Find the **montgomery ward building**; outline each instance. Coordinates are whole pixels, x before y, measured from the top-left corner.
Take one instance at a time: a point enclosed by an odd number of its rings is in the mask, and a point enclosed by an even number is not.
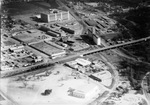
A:
[[[50,13],[41,13],[41,20],[45,22],[53,22],[57,21],[70,20],[70,15],[69,11],[63,11],[55,10],[51,10]]]

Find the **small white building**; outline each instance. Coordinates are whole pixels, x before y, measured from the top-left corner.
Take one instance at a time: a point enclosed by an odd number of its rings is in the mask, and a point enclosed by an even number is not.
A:
[[[91,63],[91,62],[82,58],[77,58],[75,61],[80,65],[85,67],[86,66],[90,65]]]
[[[112,78],[112,76],[110,72],[108,71],[102,71],[97,73],[91,74],[94,76],[102,80],[104,80]]]
[[[12,47],[9,49],[15,52],[20,52],[24,50],[24,46],[23,45],[19,46]]]
[[[97,7],[99,3],[95,2],[89,2],[85,3],[85,4],[90,6]]]
[[[51,58],[54,59],[60,57],[62,57],[66,55],[66,51],[62,50],[58,52],[51,53]]]
[[[98,93],[99,91],[99,90],[98,86],[94,85],[89,83],[89,84],[82,85],[78,87],[75,89],[70,90],[70,91],[69,95],[80,98],[88,98],[88,97]]]

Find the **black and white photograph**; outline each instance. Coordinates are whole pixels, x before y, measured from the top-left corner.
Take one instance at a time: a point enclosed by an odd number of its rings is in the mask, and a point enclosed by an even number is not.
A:
[[[0,105],[150,105],[150,0],[0,0],[0,40],[1,44],[0,55]]]

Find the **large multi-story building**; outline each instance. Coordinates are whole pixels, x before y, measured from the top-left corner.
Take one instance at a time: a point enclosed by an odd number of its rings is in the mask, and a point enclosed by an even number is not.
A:
[[[42,13],[41,14],[41,20],[45,22],[51,22],[58,21],[69,20],[70,19],[70,15],[69,11],[58,11],[54,12],[55,11],[48,13],[50,14]]]
[[[92,27],[92,32],[88,33],[88,36],[93,39],[94,43],[97,45],[101,45],[103,43],[101,42],[102,38],[98,35],[97,36],[96,31],[95,27]]]

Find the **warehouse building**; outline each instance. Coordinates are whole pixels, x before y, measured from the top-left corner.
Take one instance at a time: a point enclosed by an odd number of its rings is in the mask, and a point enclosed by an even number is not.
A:
[[[76,63],[84,67],[87,66],[88,66],[92,63],[91,62],[82,58],[78,58],[74,61],[78,62]]]
[[[91,78],[99,82],[106,80],[113,78],[112,77],[111,73],[108,71],[100,71],[102,72],[95,73],[89,76]]]
[[[93,34],[93,41],[94,41],[96,45],[101,45],[101,37],[95,34]]]
[[[23,47],[21,44],[13,42],[13,41],[8,40],[6,41],[2,41],[1,44],[1,50],[6,50],[10,48],[16,49],[20,47]]]
[[[88,97],[93,95],[94,94],[98,93],[99,90],[98,87],[92,84],[84,84],[86,85],[82,85],[78,87],[75,89],[73,89],[69,90],[69,95],[72,96],[79,98],[88,98]]]
[[[50,12],[49,14],[45,13],[41,13],[41,20],[45,22],[53,22],[66,20],[70,20],[70,15],[69,11],[58,11],[57,9],[57,12]]]
[[[66,55],[66,51],[62,50],[61,51],[57,52],[59,51],[53,52],[51,53],[50,56],[51,59],[56,59],[54,58],[62,57]]]
[[[62,30],[70,34],[75,34],[75,31],[71,29],[65,27],[61,27],[61,31]]]
[[[45,26],[41,26],[40,29],[41,30],[45,32],[47,32],[45,33],[51,36],[56,37],[66,36],[66,34],[63,30],[59,29],[56,30],[52,29],[49,28]]]
[[[102,39],[98,34],[97,36],[95,27],[92,27],[92,29],[90,33],[88,33],[88,36],[93,39],[94,43],[97,45],[101,45],[102,44],[101,39]]]
[[[85,20],[85,23],[89,26],[96,26],[97,24],[97,22],[93,20],[87,19],[89,20]]]

